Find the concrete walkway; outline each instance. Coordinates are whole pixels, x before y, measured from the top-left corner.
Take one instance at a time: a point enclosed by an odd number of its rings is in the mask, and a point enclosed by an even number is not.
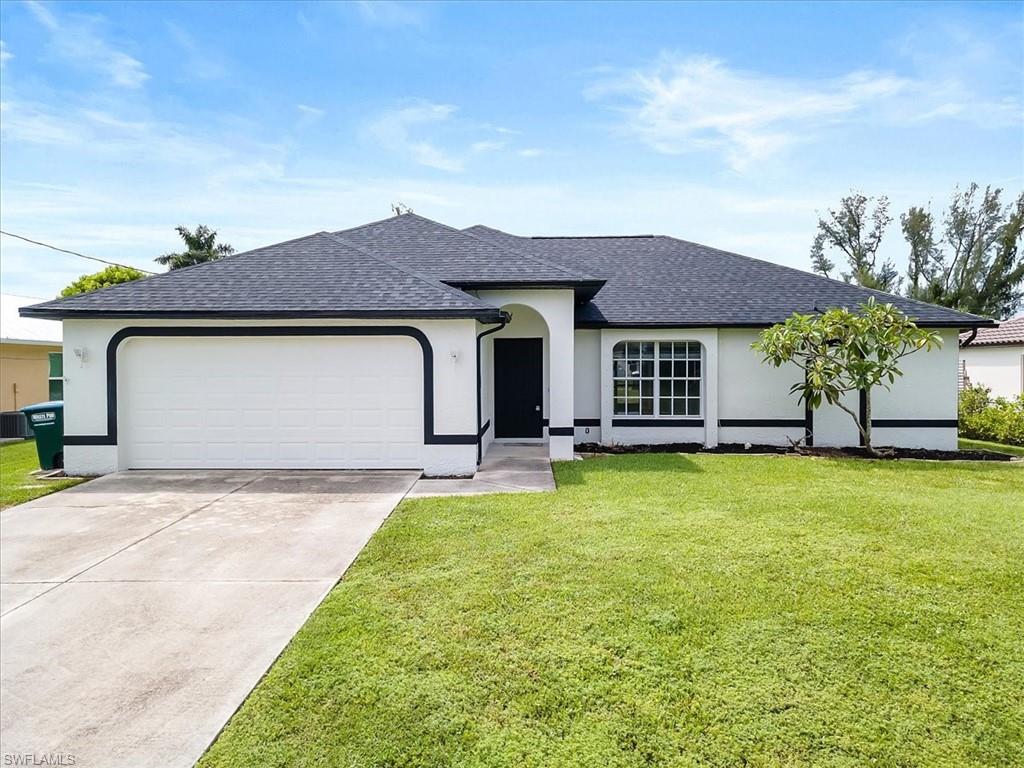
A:
[[[408,494],[409,498],[438,496],[540,491],[555,491],[555,484],[548,455],[548,446],[541,444],[518,444],[492,443],[474,477],[470,479],[419,479]]]
[[[82,768],[158,766],[172,768],[192,766],[267,669],[415,481],[419,472],[171,471],[118,473],[3,511],[0,515],[0,747],[3,756],[33,756],[26,764],[71,765]]]

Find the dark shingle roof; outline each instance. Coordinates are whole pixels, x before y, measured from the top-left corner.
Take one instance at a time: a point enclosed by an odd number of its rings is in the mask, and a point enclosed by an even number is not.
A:
[[[976,335],[966,346],[1024,345],[1024,314],[1022,316],[1003,321],[995,328],[979,328]],[[961,339],[964,343],[970,338],[970,334],[962,334]]]
[[[410,213],[335,233],[379,255],[391,263],[411,269],[423,275],[452,284],[467,285],[486,283],[537,283],[554,284],[587,281],[593,278],[574,267],[549,263],[537,254],[527,251],[518,251],[492,241]]]
[[[516,236],[478,225],[466,231],[504,245],[526,251],[567,268],[578,269],[608,281],[593,300],[577,309],[577,326],[754,326],[775,324],[795,312],[805,313],[837,306],[856,307],[873,295],[876,300],[893,304],[925,325],[967,326],[990,323],[987,319],[913,300],[863,288],[780,265],[665,236],[529,238]]]
[[[148,315],[189,317],[204,316],[250,317],[269,316],[349,317],[391,315],[406,317],[474,317],[497,320],[497,310],[459,290],[392,265],[374,255],[329,233],[319,233],[236,255],[93,292],[32,306],[30,314],[69,317],[81,315],[125,316]]]
[[[332,234],[323,232],[87,294],[23,308],[22,315],[59,318],[83,316],[232,317],[469,317],[496,322],[498,309],[458,289],[501,285],[572,286],[578,299],[576,323],[584,327],[617,326],[764,326],[783,320],[793,312],[810,312],[836,306],[855,307],[871,296],[892,303],[923,324],[962,327],[991,324],[990,320],[824,278],[809,273],[665,236],[547,238],[521,237],[480,226],[461,231],[411,213]]]

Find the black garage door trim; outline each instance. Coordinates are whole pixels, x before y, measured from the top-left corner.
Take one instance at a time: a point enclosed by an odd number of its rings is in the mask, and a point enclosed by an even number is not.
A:
[[[435,434],[434,426],[433,350],[428,338],[421,330],[410,326],[245,326],[228,327],[218,326],[200,327],[179,326],[175,327],[127,327],[114,334],[106,347],[107,431],[105,435],[65,435],[65,445],[116,445],[118,432],[117,413],[117,353],[119,345],[128,338],[137,337],[267,337],[312,336],[408,336],[419,343],[423,357],[423,384],[424,392],[423,421],[424,443],[428,445],[476,445],[478,438],[476,434]]]

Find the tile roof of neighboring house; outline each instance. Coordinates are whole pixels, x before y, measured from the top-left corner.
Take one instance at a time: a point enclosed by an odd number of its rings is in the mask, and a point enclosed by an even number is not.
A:
[[[211,317],[470,317],[494,322],[498,309],[458,289],[505,285],[573,287],[578,300],[578,326],[764,326],[780,321],[793,312],[861,304],[870,296],[893,303],[925,325],[967,327],[990,324],[990,320],[830,280],[802,271],[663,236],[544,238],[519,237],[482,226],[460,231],[411,213],[331,234],[323,232],[84,295],[37,305],[25,311],[28,315],[42,317],[110,316]]]
[[[591,302],[577,309],[578,326],[688,326],[769,325],[780,321],[795,311],[805,313],[837,306],[855,307],[873,296],[879,301],[891,303],[924,325],[966,326],[991,323],[988,319],[826,278],[814,274],[671,237],[646,235],[626,237],[519,237],[480,225],[466,230],[481,237],[540,256],[550,262],[586,272],[608,281]]]
[[[52,313],[65,317],[85,315],[122,316],[157,315],[168,317],[223,316],[227,317],[294,316],[321,317],[353,317],[389,315],[399,317],[468,317],[497,320],[497,310],[464,292],[394,265],[339,237],[323,232],[297,239],[73,297],[37,305],[30,312],[41,315]]]
[[[961,335],[961,345],[973,347],[980,346],[1009,345],[1024,345],[1024,314],[1001,322],[997,328],[979,328],[976,335],[968,344],[967,340],[972,336],[969,332]]]
[[[62,343],[62,325],[58,322],[19,316],[20,308],[37,304],[43,300],[33,297],[27,297],[3,293],[0,297],[0,342],[7,343],[45,344],[58,345]]]

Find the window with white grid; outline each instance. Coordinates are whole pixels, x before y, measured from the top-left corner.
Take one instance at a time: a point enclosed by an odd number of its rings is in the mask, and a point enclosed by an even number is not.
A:
[[[658,351],[659,361],[658,366],[659,416],[701,416],[701,381],[702,369],[701,346],[696,342],[660,342]]]
[[[619,342],[613,349],[613,381],[614,415],[653,415],[655,402],[655,380],[656,346],[654,342]]]
[[[636,341],[622,341],[613,346],[613,416],[689,417],[700,417],[701,411],[702,350],[698,342],[675,341],[671,342]]]

